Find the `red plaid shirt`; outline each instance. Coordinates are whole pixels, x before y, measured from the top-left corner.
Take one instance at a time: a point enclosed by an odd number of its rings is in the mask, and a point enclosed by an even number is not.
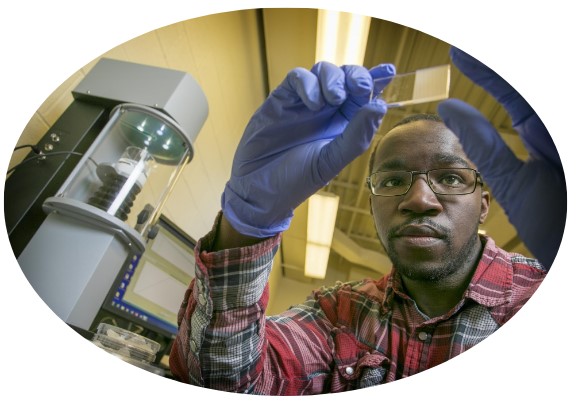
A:
[[[267,317],[265,313],[269,295],[267,281],[273,258],[280,242],[280,235],[250,247],[208,253],[214,238],[214,230],[198,243],[196,276],[186,293],[179,316],[179,330],[170,357],[170,366],[175,377],[183,382],[219,390],[268,395],[305,395],[343,391],[367,387],[400,379],[433,367],[458,355],[480,342],[494,332],[515,314],[537,289],[546,274],[542,266],[534,260],[506,252],[496,246],[492,239],[483,237],[484,251],[473,277],[460,302],[446,314],[430,319],[419,311],[415,303],[404,291],[395,271],[377,281],[369,280],[339,284],[313,292],[309,299],[277,316]]]

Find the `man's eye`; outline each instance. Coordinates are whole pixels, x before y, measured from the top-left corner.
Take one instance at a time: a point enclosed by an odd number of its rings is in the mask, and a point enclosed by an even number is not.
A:
[[[439,185],[440,184],[441,184],[449,186],[459,186],[464,184],[465,183],[463,179],[459,176],[454,174],[447,174],[438,180]]]
[[[386,178],[381,181],[379,185],[381,187],[389,188],[402,186],[406,183],[405,182],[402,178]]]

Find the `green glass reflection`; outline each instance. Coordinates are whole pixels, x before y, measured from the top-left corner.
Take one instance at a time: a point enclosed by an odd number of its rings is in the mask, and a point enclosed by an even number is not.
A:
[[[178,164],[181,160],[184,154],[189,154],[188,145],[183,141],[183,136],[178,132],[169,124],[164,121],[145,112],[126,109],[122,114],[119,120],[120,127],[123,135],[130,144],[146,149],[157,161],[166,164]]]

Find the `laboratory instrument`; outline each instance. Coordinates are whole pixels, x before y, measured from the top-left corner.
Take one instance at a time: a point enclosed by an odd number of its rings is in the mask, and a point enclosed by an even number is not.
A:
[[[159,233],[163,206],[187,164],[193,159],[195,141],[208,115],[207,99],[198,83],[189,73],[163,68],[106,58],[101,58],[72,91],[73,101],[25,159],[8,176],[5,183],[5,217],[11,245],[22,271],[36,292],[55,314],[73,328],[86,331],[94,330],[107,298],[119,289],[118,280],[130,265],[141,259]],[[148,327],[147,310],[142,310],[141,324]],[[156,328],[157,332],[170,336],[174,330]],[[186,248],[190,259],[190,243]]]

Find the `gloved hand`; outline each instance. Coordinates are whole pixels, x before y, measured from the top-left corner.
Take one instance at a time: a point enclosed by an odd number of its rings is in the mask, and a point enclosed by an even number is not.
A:
[[[438,111],[447,126],[458,136],[466,154],[478,168],[497,201],[501,205],[524,244],[547,269],[552,265],[562,239],[566,216],[567,201],[565,180],[561,161],[553,141],[543,123],[525,99],[502,78],[489,68],[462,51],[452,48],[450,53],[453,62],[459,70],[494,97],[506,110],[511,117],[513,126],[521,138],[531,157],[526,161],[519,160],[504,142],[495,128],[475,109],[462,101],[450,99],[439,104]]]
[[[383,64],[368,70],[362,67],[350,65],[339,67],[326,62],[318,62],[310,71],[300,68],[293,69],[278,87],[270,95],[249,121],[234,157],[231,176],[222,195],[221,207],[226,218],[237,231],[244,235],[265,238],[288,229],[295,208],[336,176],[343,168],[367,149],[387,110],[384,102],[377,100],[369,101],[374,79],[392,76],[395,72],[393,65]],[[388,81],[383,81],[375,91],[380,93]]]

